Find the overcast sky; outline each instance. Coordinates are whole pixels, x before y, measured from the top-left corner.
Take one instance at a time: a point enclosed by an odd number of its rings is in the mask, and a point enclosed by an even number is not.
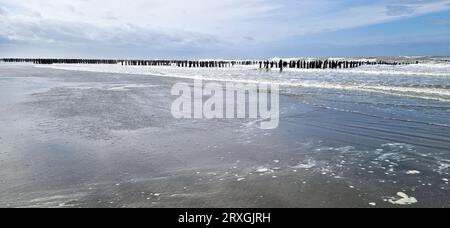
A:
[[[107,0],[0,0],[0,56],[7,57],[97,57],[120,58],[241,58],[311,56],[416,55],[450,55],[450,0],[216,0]]]

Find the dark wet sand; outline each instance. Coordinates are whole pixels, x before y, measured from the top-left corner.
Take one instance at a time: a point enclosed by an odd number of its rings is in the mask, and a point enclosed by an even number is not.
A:
[[[281,96],[281,124],[277,130],[265,131],[245,120],[174,120],[170,113],[171,101],[170,90],[173,84],[182,80],[146,76],[76,72],[21,66],[0,65],[0,207],[394,207],[450,207],[449,175],[450,159],[450,128],[384,119],[308,105],[314,96]],[[397,201],[399,191],[417,199],[417,203],[410,205],[398,205],[388,201]],[[420,174],[407,174],[411,171],[420,171]]]

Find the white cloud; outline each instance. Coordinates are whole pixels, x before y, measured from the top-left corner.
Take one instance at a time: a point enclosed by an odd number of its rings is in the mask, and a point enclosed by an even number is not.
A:
[[[329,0],[318,1],[314,0],[223,0],[219,1],[203,0],[135,0],[131,1],[113,0],[38,0],[0,0],[0,37],[13,41],[35,43],[86,43],[144,46],[162,50],[167,49],[182,49],[186,47],[198,47],[223,48],[229,46],[237,46],[248,43],[252,44],[280,40],[292,37],[339,30],[386,22],[443,10],[450,8],[450,0],[402,0],[398,1],[388,0],[364,3],[364,1],[346,0],[341,1]]]

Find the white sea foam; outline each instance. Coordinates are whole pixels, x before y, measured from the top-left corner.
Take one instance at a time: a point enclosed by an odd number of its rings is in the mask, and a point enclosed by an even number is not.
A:
[[[272,171],[268,168],[264,167],[261,167],[257,169],[256,172],[261,173],[266,173]]]
[[[418,201],[415,197],[411,197],[406,194],[407,193],[400,192],[398,194],[397,192],[397,197],[390,197],[388,200],[389,203],[397,205],[410,205],[418,203]]]
[[[416,170],[411,170],[406,172],[408,173],[406,174],[411,175],[417,175],[421,174],[421,172]]]
[[[316,166],[316,162],[311,160],[308,161],[299,163],[298,165],[292,167],[292,168],[297,169],[310,169]]]
[[[57,69],[81,71],[111,73],[146,75],[187,79],[197,79],[226,82],[275,84],[280,86],[299,87],[318,89],[329,89],[381,93],[389,95],[400,96],[446,102],[450,102],[450,90],[445,88],[431,88],[415,86],[388,84],[384,84],[384,79],[371,79],[379,82],[377,83],[366,83],[366,81],[353,80],[354,75],[360,76],[365,74],[370,75],[394,75],[406,77],[411,76],[429,76],[450,77],[450,64],[446,67],[440,65],[436,68],[427,65],[423,66],[410,65],[406,66],[367,66],[360,68],[345,70],[339,69],[335,70],[325,69],[287,69],[283,75],[275,70],[267,72],[256,69],[252,66],[239,67],[206,69],[202,68],[190,68],[143,66],[100,65],[60,65],[56,64],[47,66],[38,65],[35,67],[48,67]]]
[[[450,161],[443,159],[437,162],[439,166],[437,172],[441,174],[449,174],[450,165]]]

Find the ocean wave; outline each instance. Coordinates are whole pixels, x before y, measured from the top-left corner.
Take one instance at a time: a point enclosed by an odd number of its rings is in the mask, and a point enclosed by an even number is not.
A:
[[[424,69],[413,71],[415,70],[394,70],[379,68],[367,68],[361,67],[363,68],[351,69],[336,69],[332,70],[322,69],[287,69],[284,71],[291,72],[311,73],[314,72],[330,73],[347,74],[358,74],[380,76],[417,76],[440,77],[450,77],[450,72],[428,72]]]
[[[433,88],[421,87],[417,85],[408,86],[368,85],[355,82],[339,82],[317,81],[304,80],[295,78],[284,78],[282,74],[265,76],[254,75],[247,77],[249,68],[241,69],[222,69],[206,71],[195,69],[183,69],[167,67],[135,67],[115,65],[51,65],[49,66],[38,66],[65,70],[82,71],[108,73],[112,73],[133,74],[186,79],[212,81],[252,84],[267,84],[291,87],[298,87],[320,89],[327,89],[379,93],[389,95],[437,101],[442,102],[450,102],[450,90],[446,89],[448,85],[443,85],[443,88]],[[365,71],[347,71],[354,73]],[[339,70],[335,72],[344,72]]]

